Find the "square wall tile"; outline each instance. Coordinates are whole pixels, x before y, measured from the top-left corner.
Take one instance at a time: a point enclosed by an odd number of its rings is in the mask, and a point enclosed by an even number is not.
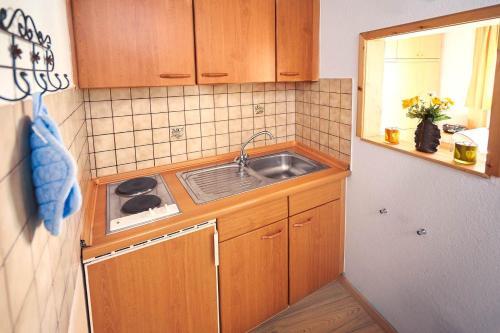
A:
[[[131,95],[132,99],[143,98],[148,98],[150,97],[149,92],[149,88],[145,88],[131,88]]]
[[[107,134],[105,135],[100,135],[94,136],[93,144],[94,146],[94,151],[97,152],[105,151],[115,149],[115,147],[114,134]]]
[[[133,118],[134,130],[152,129],[151,119],[151,115],[150,114],[147,114],[143,115],[135,115]]]
[[[184,110],[190,110],[199,109],[199,96],[188,96],[184,97]]]
[[[129,88],[112,88],[111,91],[111,99],[114,100],[131,99],[131,89]]]
[[[152,160],[154,155],[153,150],[153,145],[146,145],[144,146],[136,147],[135,150],[136,158],[138,162],[141,161],[143,161]]]
[[[186,145],[186,140],[178,140],[180,141],[175,141],[171,142],[171,153],[174,157],[174,155],[186,154],[187,150]]]
[[[185,111],[185,118],[186,124],[194,124],[198,123],[198,125],[201,121],[200,114],[200,110],[196,109],[193,110]]]
[[[133,120],[132,116],[126,116],[122,117],[113,117],[114,131],[116,133],[132,131],[134,128]],[[94,135],[98,135],[100,133],[96,133],[94,128]],[[110,134],[110,131],[105,132]],[[113,128],[113,125],[110,127]],[[104,134],[106,133],[102,133],[100,134]]]
[[[352,92],[352,79],[341,79],[340,81],[341,87],[340,92],[344,94],[351,94]]]
[[[110,101],[98,101],[94,102],[90,102],[90,109],[92,118],[99,118],[110,117],[112,116],[112,112],[111,103]]]
[[[155,158],[167,157],[170,156],[170,143],[157,143],[159,144],[154,144],[153,149],[154,147],[154,154]]]
[[[169,112],[169,125],[172,126],[177,126],[184,125],[185,123],[185,114],[182,110],[182,112]]]
[[[152,128],[156,128],[169,127],[169,117],[168,113],[155,113],[151,115],[152,127]]]
[[[92,101],[101,101],[110,100],[111,98],[111,93],[110,89],[89,89],[89,100]]]
[[[138,146],[147,145],[152,144],[152,130],[142,130],[138,131],[135,131],[134,134],[135,145]]]
[[[132,101],[130,100],[114,100],[111,102],[112,114],[114,116],[121,116],[132,115]]]
[[[132,102],[132,110],[134,115],[143,114],[149,114],[151,111],[150,103],[150,99],[133,99]]]
[[[200,85],[199,88],[200,95],[209,95],[214,93],[214,89],[212,85]]]
[[[168,97],[175,97],[182,96],[184,95],[184,91],[182,86],[170,86],[167,88],[168,92]]]
[[[193,86],[184,86],[184,96],[189,96],[194,95],[198,96],[200,94],[199,89],[199,87],[195,85],[191,85]]]
[[[96,152],[95,155],[96,167],[98,168],[102,168],[111,166],[116,165],[116,158],[115,151],[113,150],[112,151]]]
[[[168,96],[167,91],[167,87],[151,87],[150,90],[150,96],[151,98],[156,97],[166,97]]]
[[[200,98],[200,108],[202,109],[213,108],[214,106],[214,97],[211,95],[202,95],[198,98]]]
[[[184,109],[184,98],[182,97],[169,97],[168,100],[168,108],[169,112],[176,111],[183,111]]]
[[[114,136],[114,140],[116,144],[116,149],[126,148],[129,147],[133,147],[134,145],[134,133],[132,132],[125,132],[121,133],[115,133]]]
[[[151,109],[151,113],[164,113],[168,112],[168,102],[167,98],[152,98],[150,101]]]
[[[170,141],[170,128],[160,128],[158,129],[153,129],[153,142],[156,143],[161,143]]]
[[[111,118],[101,118],[99,119],[93,119],[92,122],[92,131],[94,135],[110,134],[113,133],[113,119]]]

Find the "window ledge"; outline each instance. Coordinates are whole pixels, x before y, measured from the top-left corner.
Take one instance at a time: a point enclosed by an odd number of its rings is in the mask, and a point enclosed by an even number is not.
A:
[[[396,145],[387,143],[383,135],[365,138],[361,138],[363,141],[404,153],[410,155],[436,163],[467,173],[479,176],[485,178],[489,178],[489,175],[485,173],[486,167],[486,154],[478,154],[477,159],[477,163],[473,165],[467,165],[454,162],[453,157],[453,148],[448,142],[442,142],[437,152],[432,154],[416,151],[414,142],[408,140],[400,140],[400,143]]]

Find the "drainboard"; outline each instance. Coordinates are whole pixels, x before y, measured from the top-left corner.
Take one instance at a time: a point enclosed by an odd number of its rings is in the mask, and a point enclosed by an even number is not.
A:
[[[240,171],[239,166],[234,163],[231,164],[218,166],[205,169],[197,170],[182,174],[179,178],[187,190],[196,203],[202,203],[218,199],[250,190],[259,187],[263,181],[248,172],[250,171],[245,169]]]

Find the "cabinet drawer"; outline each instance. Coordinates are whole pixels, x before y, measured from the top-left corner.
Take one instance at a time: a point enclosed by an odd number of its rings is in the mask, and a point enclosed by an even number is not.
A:
[[[309,190],[304,191],[290,195],[289,199],[290,205],[290,216],[294,215],[312,208],[319,206],[323,204],[341,198],[341,185],[340,181],[336,181],[319,186]]]
[[[286,218],[288,217],[287,197],[285,197],[263,204],[258,205],[227,215],[221,217],[217,219],[219,238],[220,242],[240,235]]]

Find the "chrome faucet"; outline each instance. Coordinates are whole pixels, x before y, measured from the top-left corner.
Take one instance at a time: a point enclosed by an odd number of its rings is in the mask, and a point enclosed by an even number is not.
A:
[[[239,156],[235,158],[235,162],[237,162],[240,166],[246,166],[249,156],[245,151],[245,147],[253,140],[258,136],[262,135],[266,135],[270,137],[272,139],[274,139],[274,136],[268,131],[267,130],[263,130],[251,136],[246,142],[241,145],[240,155]]]

